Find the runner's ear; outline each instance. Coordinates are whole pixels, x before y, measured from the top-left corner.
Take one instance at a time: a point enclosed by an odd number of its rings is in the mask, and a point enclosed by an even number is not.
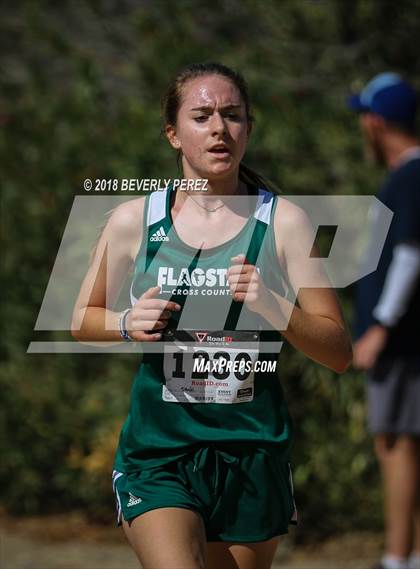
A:
[[[168,124],[165,128],[165,133],[171,146],[176,150],[180,150],[181,146],[181,144],[176,134],[176,130],[174,126]]]

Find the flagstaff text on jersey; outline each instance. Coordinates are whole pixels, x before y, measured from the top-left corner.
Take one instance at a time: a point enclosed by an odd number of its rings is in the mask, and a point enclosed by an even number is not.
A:
[[[157,286],[183,286],[181,285],[200,287],[204,286],[211,287],[219,286],[220,287],[228,287],[227,276],[227,268],[210,268],[206,270],[200,268],[196,268],[190,271],[188,267],[182,267],[178,273],[176,268],[161,266],[158,270]],[[260,268],[256,267],[256,271],[260,272]]]
[[[202,286],[213,287],[217,286],[222,287],[227,287],[228,285],[226,277],[227,273],[227,268],[210,268],[206,270],[199,268],[197,268],[191,271],[186,267],[180,269],[178,273],[174,267],[162,267],[159,267],[157,285],[160,286],[183,286],[181,285],[200,287]]]

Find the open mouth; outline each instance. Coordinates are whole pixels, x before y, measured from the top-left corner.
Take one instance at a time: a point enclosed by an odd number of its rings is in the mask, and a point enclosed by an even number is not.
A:
[[[209,152],[215,156],[222,158],[225,158],[231,155],[227,147],[215,147],[209,150]]]

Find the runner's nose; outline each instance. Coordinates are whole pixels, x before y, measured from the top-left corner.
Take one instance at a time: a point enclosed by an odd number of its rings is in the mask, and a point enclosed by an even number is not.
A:
[[[218,113],[214,113],[212,117],[212,121],[211,125],[213,133],[214,134],[225,134],[226,132],[226,128],[225,121],[222,116]]]

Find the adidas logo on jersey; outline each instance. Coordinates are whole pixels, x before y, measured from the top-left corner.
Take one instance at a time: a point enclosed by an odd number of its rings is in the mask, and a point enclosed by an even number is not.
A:
[[[127,504],[127,508],[128,507],[134,506],[142,502],[142,499],[133,495],[130,491],[129,493],[129,500]]]
[[[160,242],[165,241],[169,241],[169,239],[164,230],[163,226],[161,226],[150,238],[150,242],[154,242],[158,241]]]

